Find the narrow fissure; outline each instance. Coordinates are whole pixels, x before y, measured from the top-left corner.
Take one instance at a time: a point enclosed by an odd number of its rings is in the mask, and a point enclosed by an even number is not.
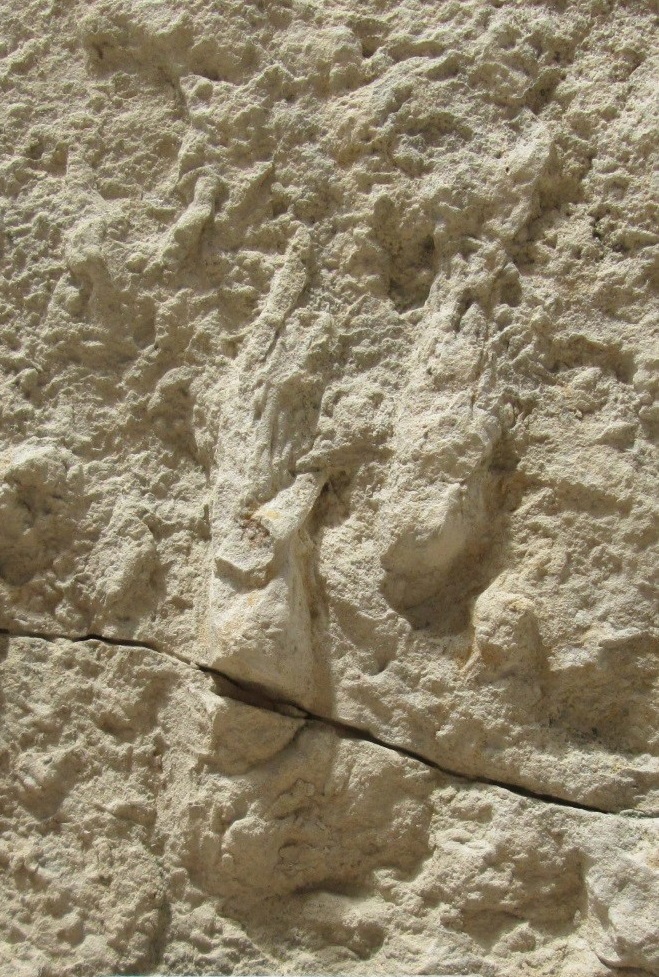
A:
[[[253,707],[333,728],[342,736],[372,744],[417,762],[442,774],[469,784],[495,787],[521,797],[588,813],[638,819],[657,819],[659,813],[630,810],[615,811],[573,801],[553,795],[535,791],[513,783],[480,776],[472,776],[440,764],[413,750],[378,737],[368,730],[341,720],[315,714],[293,702],[273,698],[260,688],[249,683],[240,682],[218,670],[198,663],[149,643],[132,639],[114,638],[92,633],[75,637],[49,632],[23,631],[19,632],[0,627],[0,637],[31,638],[52,642],[62,640],[77,643],[93,641],[117,647],[139,648],[174,659],[180,663],[209,675],[214,679],[218,696],[238,701]]]

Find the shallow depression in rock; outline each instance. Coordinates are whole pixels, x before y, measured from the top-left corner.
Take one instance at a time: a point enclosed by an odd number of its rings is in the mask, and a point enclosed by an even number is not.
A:
[[[94,977],[98,974],[453,974],[510,977],[528,969],[545,977],[659,973],[657,629],[655,253],[651,167],[656,152],[654,11],[648,2],[449,0],[210,3],[34,0],[29,9],[9,0],[0,13],[2,231],[0,239],[0,820],[0,973],[18,977]]]

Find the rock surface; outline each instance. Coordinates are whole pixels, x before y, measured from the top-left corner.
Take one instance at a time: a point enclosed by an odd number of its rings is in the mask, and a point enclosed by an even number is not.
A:
[[[651,0],[231,1],[7,0],[0,12],[0,192],[2,196],[0,322],[0,797],[0,973],[13,977],[91,977],[103,973],[264,973],[555,975],[659,974],[659,629],[657,625],[657,226],[652,181],[656,160],[656,25]]]

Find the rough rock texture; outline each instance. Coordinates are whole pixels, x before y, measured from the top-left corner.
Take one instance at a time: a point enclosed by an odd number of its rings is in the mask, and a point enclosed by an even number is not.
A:
[[[0,973],[13,977],[92,977],[105,973],[273,973],[553,975],[659,974],[659,632],[656,611],[659,344],[656,331],[656,9],[651,0],[185,0],[5,0],[0,11],[0,192],[2,196],[0,322],[0,798]]]

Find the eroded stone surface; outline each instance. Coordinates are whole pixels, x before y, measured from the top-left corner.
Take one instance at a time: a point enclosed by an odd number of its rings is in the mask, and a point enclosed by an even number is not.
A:
[[[600,974],[621,966],[656,973],[658,757],[656,582],[656,214],[652,194],[657,112],[652,3],[379,0],[245,3],[35,0],[0,11],[2,270],[0,354],[0,628],[7,632],[4,780],[7,811],[6,971],[31,973],[296,971],[493,973]],[[612,814],[592,814],[486,786],[491,781]],[[420,759],[356,738],[361,731]],[[447,780],[432,764],[482,783]],[[235,684],[201,675],[194,663],[215,670]]]
[[[217,695],[211,677],[145,649],[12,638],[3,662],[2,833],[4,968],[16,974],[144,973],[291,972],[374,972],[517,974],[523,966],[542,974],[602,975],[608,971],[599,960],[651,970],[656,964],[656,824],[615,816],[586,813],[515,796],[498,788],[464,784],[379,746],[343,737],[321,723],[286,717]]]

